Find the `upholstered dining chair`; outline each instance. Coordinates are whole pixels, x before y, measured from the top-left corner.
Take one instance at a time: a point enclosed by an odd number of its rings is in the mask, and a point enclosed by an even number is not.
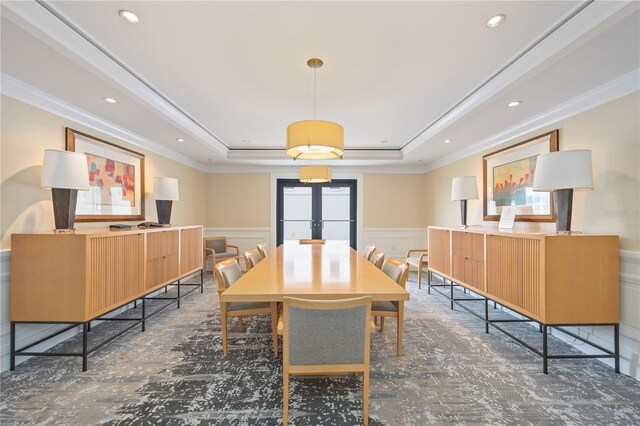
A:
[[[385,259],[385,254],[382,252],[376,251],[371,257],[369,260],[375,266],[380,270],[382,266]]]
[[[410,249],[406,255],[406,261],[409,266],[417,268],[418,272],[418,287],[421,288],[421,282],[422,274],[423,270],[428,268],[428,250],[424,249]],[[429,292],[430,294],[430,288],[428,285]],[[430,280],[430,274],[428,274],[429,278]]]
[[[363,255],[368,261],[376,250],[376,246],[372,245],[368,245],[365,249]]]
[[[300,239],[299,242],[299,244],[318,244],[323,245],[325,244],[325,240],[323,239]]]
[[[203,267],[206,272],[206,263],[209,258],[212,260],[212,274],[214,265],[222,260],[231,258],[239,261],[240,256],[238,246],[227,244],[226,237],[205,237],[203,240],[203,249],[204,253],[203,260]]]
[[[242,331],[242,317],[263,314],[271,314],[273,339],[273,346],[274,354],[277,358],[278,350],[277,327],[277,303],[261,302],[236,302],[224,303],[220,302],[220,318],[222,327],[223,356],[226,357],[228,352],[227,337],[227,319],[231,317],[238,317],[239,330]],[[227,259],[217,263],[214,267],[217,283],[218,281],[218,294],[221,294],[241,277],[241,271],[236,259]]]
[[[263,259],[270,253],[269,247],[264,243],[259,243],[257,246],[257,250],[260,255]]]
[[[245,260],[246,271],[248,271],[258,264],[262,259],[262,258],[259,253],[256,249],[252,249],[247,251],[243,253],[243,256]]]
[[[380,331],[384,332],[384,321],[385,317],[393,317],[397,318],[397,355],[402,356],[402,340],[403,320],[404,310],[400,306],[398,302],[384,301],[377,301],[372,303],[372,316],[379,317]],[[381,269],[388,276],[403,288],[405,288],[409,270],[408,264],[390,258],[385,261]]]
[[[363,424],[368,425],[369,376],[370,360],[370,321],[372,298],[368,296],[359,298],[336,300],[311,300],[283,297],[283,424],[287,426],[289,395],[289,375],[329,375],[345,373],[361,373],[363,378]]]

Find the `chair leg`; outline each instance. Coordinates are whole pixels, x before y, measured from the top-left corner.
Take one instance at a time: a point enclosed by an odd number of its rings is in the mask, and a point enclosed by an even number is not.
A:
[[[397,356],[402,356],[402,341],[403,327],[404,305],[404,301],[399,301],[398,304],[397,330]]]
[[[363,375],[363,422],[365,426],[369,425],[368,424],[369,404],[369,371],[367,368]]]
[[[277,326],[278,320],[277,311],[278,313],[277,306],[277,302],[273,302],[271,305],[272,328],[273,343],[274,357],[278,358],[278,343]]]
[[[243,325],[242,316],[238,316],[238,326],[239,332],[243,332]]]
[[[377,328],[378,324],[378,317],[374,317],[374,324]]]
[[[420,290],[421,288],[422,272],[422,268],[420,267],[418,267],[418,286]]]
[[[384,332],[384,327],[385,317],[380,317],[380,332]]]
[[[288,413],[289,393],[289,375],[285,373],[283,373],[283,425],[286,426],[288,423]]]
[[[223,310],[222,309],[220,318],[221,318],[222,341],[223,349],[223,356],[226,357],[227,355],[227,318],[226,311]]]

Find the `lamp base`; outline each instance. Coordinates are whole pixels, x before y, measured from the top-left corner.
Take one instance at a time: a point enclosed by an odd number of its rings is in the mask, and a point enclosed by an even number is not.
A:
[[[157,213],[158,217],[158,222],[161,224],[170,224],[170,220],[172,207],[172,200],[156,200]]]
[[[570,233],[571,231],[572,208],[573,194],[573,189],[564,189],[560,190],[556,190],[553,194],[556,211],[556,226],[557,232],[566,233]]]
[[[461,227],[466,228],[468,227],[467,222],[467,200],[460,200],[460,205],[461,223]]]
[[[55,232],[72,232],[74,229],[75,215],[78,189],[68,189],[52,188],[52,195],[54,214],[55,228]]]

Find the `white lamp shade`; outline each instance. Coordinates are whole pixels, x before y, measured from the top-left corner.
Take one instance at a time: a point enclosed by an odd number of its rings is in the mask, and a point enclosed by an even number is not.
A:
[[[477,181],[475,176],[460,176],[452,179],[452,192],[451,199],[455,201],[461,200],[478,199]]]
[[[293,157],[303,159],[317,160],[341,158],[344,152],[344,132],[343,127],[336,123],[327,121],[315,120],[307,120],[293,123],[287,127],[287,154]]]
[[[166,177],[156,177],[155,182],[154,195],[156,200],[173,200],[171,201],[179,200],[179,192],[178,181],[176,178]]]
[[[89,180],[87,159],[84,154],[70,151],[52,150],[45,150],[43,164],[41,183],[42,188],[71,189],[81,190],[85,191],[90,189],[89,184]]]
[[[589,190],[593,188],[592,175],[592,158],[590,150],[572,150],[568,151],[560,151],[542,154],[537,159],[533,185],[533,191],[553,191],[563,189],[568,189]]]
[[[299,168],[299,177],[301,182],[306,183],[318,183],[331,182],[331,169],[327,166],[307,166]]]

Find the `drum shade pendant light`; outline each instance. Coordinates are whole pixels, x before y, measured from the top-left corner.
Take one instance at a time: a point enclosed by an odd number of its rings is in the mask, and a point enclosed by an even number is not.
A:
[[[327,166],[306,166],[300,168],[299,173],[300,178],[300,182],[307,183],[322,183],[331,182],[331,169]]]
[[[344,131],[343,127],[336,123],[327,121],[316,120],[316,103],[317,81],[316,71],[323,65],[323,60],[316,58],[307,60],[307,64],[314,72],[313,113],[313,120],[307,120],[295,122],[291,124],[287,127],[287,154],[295,159],[303,159],[320,160],[342,158],[344,150]]]

